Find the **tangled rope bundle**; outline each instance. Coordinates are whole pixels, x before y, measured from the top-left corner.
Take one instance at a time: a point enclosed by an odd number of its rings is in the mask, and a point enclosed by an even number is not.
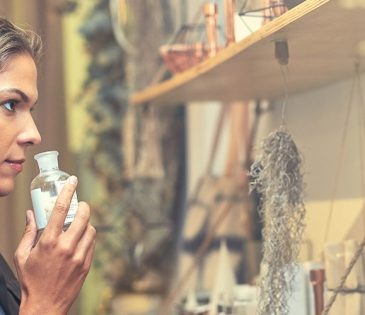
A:
[[[301,172],[301,166],[302,160],[298,150],[291,136],[283,126],[271,134],[263,141],[261,156],[253,164],[251,168],[251,190],[255,188],[261,197],[261,203],[259,212],[264,224],[263,235],[263,256],[260,283],[260,296],[258,310],[258,315],[285,315],[289,313],[288,300],[291,294],[296,270],[296,261],[299,253],[304,226],[305,210],[303,199],[303,176]]]

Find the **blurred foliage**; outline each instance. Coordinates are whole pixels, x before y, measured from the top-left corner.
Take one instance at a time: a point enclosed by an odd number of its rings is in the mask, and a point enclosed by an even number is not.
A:
[[[124,113],[128,105],[128,92],[125,83],[125,78],[124,65],[126,56],[117,44],[114,39],[109,13],[108,0],[99,1],[88,15],[80,30],[87,43],[87,48],[90,54],[91,60],[88,70],[88,78],[84,84],[84,90],[92,94],[92,100],[87,103],[87,110],[90,116],[91,122],[88,126],[88,136],[84,148],[89,154],[88,161],[96,174],[105,180],[108,186],[108,191],[112,191],[119,190],[122,181],[120,169],[123,162],[123,158],[120,148],[121,143],[120,126]],[[111,200],[114,198],[107,198]]]
[[[173,273],[176,245],[178,239],[182,205],[184,198],[185,149],[184,128],[184,107],[162,108],[154,110],[152,118],[158,127],[155,138],[163,170],[160,176],[150,176],[130,171],[128,165],[129,147],[125,142],[125,132],[130,133],[136,154],[133,162],[137,163],[141,155],[150,156],[145,142],[147,119],[151,120],[151,109],[146,105],[134,110],[128,103],[129,95],[136,89],[148,84],[160,67],[161,59],[158,54],[158,47],[173,30],[170,5],[167,0],[151,1],[131,1],[127,3],[131,22],[125,29],[135,53],[131,54],[118,43],[115,38],[108,0],[97,0],[95,5],[86,16],[80,30],[85,40],[91,59],[88,69],[88,77],[83,86],[89,120],[83,151],[85,162],[100,185],[94,185],[95,189],[100,186],[105,193],[99,198],[97,192],[91,203],[95,214],[98,237],[96,256],[96,265],[115,292],[150,292],[163,294],[167,290]],[[127,119],[131,113],[135,122],[132,126],[132,130],[126,129]]]

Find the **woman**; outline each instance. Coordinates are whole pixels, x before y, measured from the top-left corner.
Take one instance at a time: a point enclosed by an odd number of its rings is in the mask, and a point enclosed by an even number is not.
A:
[[[89,224],[90,212],[89,205],[80,201],[75,219],[67,231],[63,231],[63,225],[72,197],[77,185],[77,180],[76,176],[71,176],[65,185],[57,200],[48,224],[36,243],[37,230],[33,213],[30,209],[26,213],[26,227],[22,238],[15,254],[15,263],[20,287],[2,257],[0,255],[0,315],[24,314],[28,315],[39,314],[65,315],[80,291],[91,264],[95,245],[95,229]],[[36,34],[19,29],[5,19],[0,18],[0,182],[0,196],[7,196],[13,189],[16,175],[21,172],[26,150],[30,146],[40,143],[41,138],[31,115],[38,98],[37,83],[37,72],[36,63],[38,59],[41,47],[40,39]]]

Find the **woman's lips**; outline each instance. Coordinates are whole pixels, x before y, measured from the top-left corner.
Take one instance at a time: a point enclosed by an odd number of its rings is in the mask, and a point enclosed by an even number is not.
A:
[[[24,160],[18,160],[16,161],[8,160],[6,161],[12,169],[19,173],[20,172],[22,171],[23,167]]]

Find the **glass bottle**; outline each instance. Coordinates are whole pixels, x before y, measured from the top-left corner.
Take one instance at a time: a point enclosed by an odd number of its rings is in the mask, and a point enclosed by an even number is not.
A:
[[[59,153],[56,151],[49,151],[37,154],[34,157],[38,164],[40,172],[33,180],[31,183],[31,195],[34,212],[38,230],[42,231],[47,224],[56,201],[57,197],[65,183],[67,179],[70,175],[60,170],[58,166],[58,157]],[[64,223],[64,230],[66,230],[72,222],[76,214],[78,203],[76,191],[73,196],[67,216]]]

